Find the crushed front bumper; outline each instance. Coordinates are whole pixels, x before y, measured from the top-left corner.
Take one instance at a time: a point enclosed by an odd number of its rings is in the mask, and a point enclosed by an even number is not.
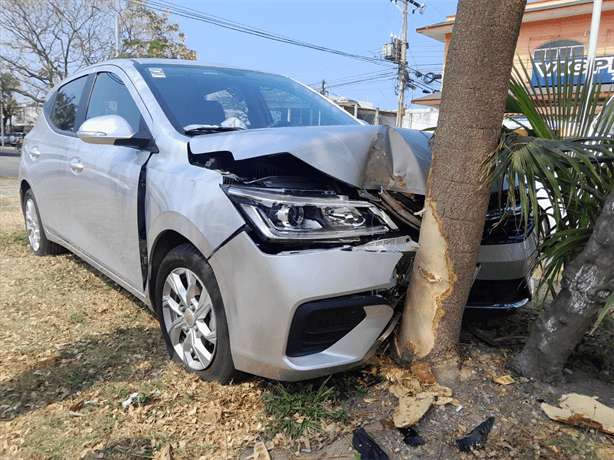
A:
[[[412,257],[418,245],[408,238],[382,240],[356,247],[289,251],[275,255],[263,253],[245,233],[240,233],[216,252],[210,260],[220,288],[228,321],[233,360],[236,368],[249,373],[279,380],[302,380],[330,374],[358,366],[370,357],[383,336],[391,332],[394,310],[390,300],[383,294],[391,291],[397,284],[397,266],[402,258]]]

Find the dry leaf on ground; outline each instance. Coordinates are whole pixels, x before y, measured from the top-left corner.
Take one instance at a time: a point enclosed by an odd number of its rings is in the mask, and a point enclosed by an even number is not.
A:
[[[414,396],[404,396],[399,399],[399,405],[395,410],[393,414],[393,420],[396,427],[401,428],[405,428],[415,424],[421,419],[431,406],[433,402],[433,396],[428,396],[423,398],[419,398]]]
[[[493,382],[503,385],[507,385],[515,383],[515,382],[512,377],[508,374],[508,375],[497,376],[493,376]]]
[[[568,394],[562,396],[559,401],[561,409],[542,402],[541,407],[550,419],[570,424],[576,426],[584,426],[604,432],[614,436],[614,409],[608,407],[602,404],[595,399],[584,395],[574,394]]]
[[[259,441],[255,443],[254,448],[253,460],[270,460],[270,457],[266,446],[263,441]]]

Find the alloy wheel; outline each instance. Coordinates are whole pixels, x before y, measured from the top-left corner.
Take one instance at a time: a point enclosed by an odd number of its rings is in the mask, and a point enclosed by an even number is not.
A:
[[[39,251],[41,242],[40,233],[41,231],[40,226],[40,222],[38,218],[38,214],[33,199],[28,199],[26,203],[25,216],[26,226],[29,242],[33,251],[35,252]]]
[[[172,346],[176,353],[187,366],[198,371],[206,369],[213,361],[217,343],[216,320],[211,298],[203,283],[194,272],[186,268],[181,267],[173,270],[167,277],[164,284],[162,295],[162,310],[165,326]]]

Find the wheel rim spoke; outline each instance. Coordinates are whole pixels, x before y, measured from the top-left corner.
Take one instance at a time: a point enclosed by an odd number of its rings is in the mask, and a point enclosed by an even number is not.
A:
[[[194,338],[193,335],[193,331],[189,330],[186,334],[184,342],[182,344],[182,349],[183,361],[188,365],[194,369],[194,361],[192,357],[193,345]]]
[[[200,294],[200,289],[196,289],[199,287],[199,281],[195,274],[189,271],[186,271],[187,287],[186,291],[185,296],[186,307],[195,309],[198,304],[197,295]]]
[[[30,244],[35,252],[39,249],[40,243],[40,227],[37,216],[35,206],[32,200],[28,200],[26,204],[26,228]]]
[[[180,304],[175,301],[171,295],[168,295],[163,297],[163,305],[164,307],[168,307],[175,315],[183,315],[183,314],[180,309]]]
[[[183,275],[183,271],[177,270],[170,274],[166,281],[169,285],[173,293],[177,295],[183,307],[187,307],[186,296],[186,289],[180,276]]]
[[[205,368],[211,363],[213,355],[204,345],[202,341],[197,338],[195,338],[193,342],[193,350],[196,358],[201,365]]]
[[[205,323],[199,321],[196,326],[201,335],[204,340],[215,346],[217,339],[215,328],[211,328]]]
[[[185,326],[186,322],[184,316],[179,316],[174,320],[168,328],[168,334],[170,339],[173,346],[179,345],[181,340],[181,334],[183,331],[182,326]]]
[[[195,312],[195,317],[198,319],[204,319],[208,315],[212,308],[211,298],[205,290],[201,295],[198,301],[198,305]]]

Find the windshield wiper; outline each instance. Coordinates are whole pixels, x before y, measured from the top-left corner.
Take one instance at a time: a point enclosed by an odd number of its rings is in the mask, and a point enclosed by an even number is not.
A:
[[[186,135],[193,134],[201,134],[221,132],[236,131],[244,130],[246,128],[238,127],[230,127],[215,125],[201,125],[193,124],[183,127],[184,131]]]

